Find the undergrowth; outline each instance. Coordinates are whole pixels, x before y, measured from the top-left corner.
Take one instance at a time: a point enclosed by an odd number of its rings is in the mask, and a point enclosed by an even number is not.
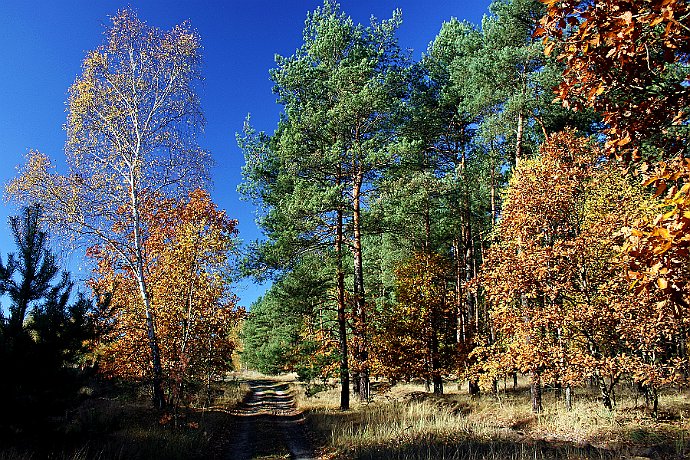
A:
[[[605,410],[594,393],[583,389],[578,390],[572,412],[551,391],[544,394],[544,412],[532,415],[527,385],[523,382],[517,389],[477,398],[470,397],[465,391],[454,389],[441,396],[425,393],[422,385],[398,385],[377,393],[369,404],[355,401],[350,411],[338,411],[339,389],[333,388],[310,397],[302,392],[297,399],[299,406],[308,413],[308,423],[325,453],[334,458],[393,459],[525,459],[597,459],[638,457],[663,459],[684,458],[690,452],[689,429],[686,421],[690,413],[690,399],[686,393],[672,392],[661,396],[662,411],[656,419],[641,406],[632,392],[620,395],[617,410]]]
[[[169,412],[153,411],[147,389],[140,385],[123,383],[102,385],[84,389],[85,396],[82,402],[61,416],[39,420],[30,428],[13,426],[10,420],[0,424],[0,460],[23,460],[45,458],[60,460],[77,460],[96,459],[103,460],[146,459],[184,459],[207,458],[212,438],[215,433],[223,429],[227,414],[216,409],[234,406],[246,396],[249,387],[245,384],[235,381],[216,383],[209,394],[203,389],[192,395],[189,405],[180,411],[175,424]]]

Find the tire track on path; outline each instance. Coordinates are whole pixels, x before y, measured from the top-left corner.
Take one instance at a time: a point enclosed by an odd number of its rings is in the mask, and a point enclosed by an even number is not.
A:
[[[231,421],[224,458],[235,460],[249,460],[257,458],[283,458],[287,455],[294,460],[315,460],[316,458],[310,445],[306,430],[304,416],[296,407],[293,394],[288,383],[266,379],[247,381],[251,392],[239,406],[229,411]]]

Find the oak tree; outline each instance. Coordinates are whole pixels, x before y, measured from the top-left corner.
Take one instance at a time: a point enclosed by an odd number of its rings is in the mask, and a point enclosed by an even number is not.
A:
[[[439,394],[443,394],[443,378],[454,372],[456,345],[456,316],[451,279],[452,265],[440,255],[418,252],[411,258],[399,265],[396,271],[395,301],[384,309],[372,345],[378,368],[377,372],[386,376],[395,381],[404,379],[423,378],[428,384],[433,383],[433,392]]]
[[[644,218],[628,229],[629,276],[637,293],[647,293],[677,312],[672,317],[680,317],[688,308],[687,268],[690,228],[686,214],[689,201],[688,128],[690,35],[688,31],[690,7],[685,1],[663,0],[638,1],[620,0],[579,1],[570,0],[562,2],[547,1],[548,13],[543,19],[540,33],[544,35],[548,50],[557,50],[559,59],[565,64],[564,78],[558,89],[558,100],[575,108],[590,107],[600,113],[606,125],[606,147],[608,154],[632,163],[646,178],[646,185],[654,186],[656,195],[660,200],[658,214]],[[682,359],[686,360],[684,332],[675,338]]]

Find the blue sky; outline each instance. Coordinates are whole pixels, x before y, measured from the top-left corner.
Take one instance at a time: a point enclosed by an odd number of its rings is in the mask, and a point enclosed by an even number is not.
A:
[[[251,203],[240,201],[236,188],[241,179],[242,153],[235,144],[235,133],[241,130],[246,114],[251,113],[253,125],[260,130],[273,132],[280,113],[269,79],[269,69],[274,68],[274,54],[290,55],[300,46],[306,13],[323,3],[317,0],[301,1],[230,0],[202,1],[163,0],[145,1],[86,0],[80,1],[49,1],[1,0],[0,6],[0,181],[3,185],[14,176],[26,153],[31,149],[40,150],[64,166],[64,141],[65,103],[69,86],[80,72],[81,62],[86,52],[102,43],[102,32],[118,9],[131,5],[149,25],[167,29],[187,19],[202,37],[205,81],[201,90],[202,106],[207,122],[205,133],[200,140],[202,147],[212,152],[216,165],[213,174],[212,197],[230,216],[239,220],[240,238],[246,242],[259,238]],[[366,23],[372,14],[378,18],[388,18],[396,7],[403,11],[403,22],[398,35],[401,47],[411,49],[417,59],[437,34],[443,22],[454,16],[477,24],[488,10],[489,0],[426,0],[390,0],[368,1],[342,0],[342,9],[356,21]],[[3,201],[0,205],[0,253],[5,261],[6,253],[14,249],[6,218],[17,211]],[[266,289],[244,280],[235,287],[243,305],[248,306]],[[78,280],[88,277],[81,251],[63,254],[65,262]]]

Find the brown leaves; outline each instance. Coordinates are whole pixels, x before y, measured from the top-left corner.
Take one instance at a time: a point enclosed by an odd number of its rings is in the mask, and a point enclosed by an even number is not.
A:
[[[147,225],[149,235],[145,242],[147,274],[146,278],[166,377],[177,383],[207,376],[214,378],[225,371],[235,346],[230,334],[242,314],[235,308],[235,297],[227,290],[226,275],[228,254],[234,244],[236,221],[229,219],[223,210],[218,210],[206,191],[196,190],[190,194],[187,200],[151,199],[146,202],[142,218]],[[146,320],[135,277],[131,271],[119,271],[107,246],[91,248],[88,253],[98,261],[98,268],[91,283],[95,291],[113,293],[113,307],[100,321],[104,324],[110,324],[110,331],[101,338],[99,353],[104,357],[102,365],[105,372],[116,375],[143,378],[150,372],[148,341],[145,325]]]
[[[635,274],[635,287],[639,290],[657,289],[670,300],[684,304],[688,295],[688,277],[690,273],[687,268],[690,255],[690,160],[683,158],[677,158],[668,162],[661,162],[648,176],[644,184],[656,185],[655,197],[662,197],[658,205],[658,214],[642,220],[633,228],[628,231],[628,244],[626,248],[631,257],[630,264],[630,272]]]
[[[420,378],[431,379],[436,376],[447,375],[454,369],[456,348],[455,343],[456,326],[454,296],[448,284],[449,273],[453,270],[448,262],[441,255],[418,252],[397,267],[396,274],[396,303],[385,307],[378,327],[379,331],[372,339],[372,346],[376,361],[375,366],[377,372],[393,378]]]
[[[690,97],[683,86],[688,74],[676,75],[676,65],[690,50],[689,17],[690,7],[685,0],[604,0],[588,1],[568,0],[559,2],[544,2],[548,5],[547,14],[542,20],[542,34],[549,50],[557,47],[563,51],[558,58],[566,65],[562,82],[556,91],[559,100],[573,108],[591,107],[602,115],[608,137],[607,150],[610,155],[629,160],[639,159],[641,144],[655,138],[667,155],[673,156],[680,147],[663,139],[663,127],[676,124],[687,117],[683,110],[690,101]],[[654,89],[664,87],[663,93]],[[566,34],[566,27],[572,27]]]
[[[636,332],[647,350],[656,346],[655,353],[662,349],[670,360],[674,352],[666,347],[660,337],[674,337],[676,341],[685,342],[687,325],[677,319],[687,317],[690,250],[690,174],[686,132],[681,128],[687,124],[690,99],[687,83],[690,76],[687,65],[690,52],[690,4],[684,0],[601,0],[589,1],[567,0],[560,2],[548,2],[548,12],[542,23],[544,40],[557,44],[563,51],[559,58],[565,65],[564,80],[557,90],[558,98],[573,107],[589,107],[600,113],[606,126],[606,149],[609,156],[636,163],[648,156],[638,169],[645,177],[645,186],[653,186],[657,204],[653,213],[643,213],[637,221],[622,226],[626,240],[622,257],[636,296],[647,296],[650,303],[633,303],[640,311],[629,310],[646,329],[629,322],[628,327]],[[667,363],[642,363],[657,376],[649,379],[659,382],[660,376],[675,372]],[[579,18],[581,23],[566,34],[563,26],[571,16]]]
[[[665,345],[668,335],[677,333],[679,324],[670,314],[667,305],[645,294],[630,292],[626,256],[620,252],[626,237],[619,230],[650,214],[652,205],[638,186],[633,186],[613,162],[601,163],[601,151],[584,139],[567,132],[557,134],[542,147],[541,158],[524,162],[516,171],[506,195],[506,203],[498,232],[499,242],[489,249],[480,277],[488,300],[493,306],[491,318],[499,339],[487,356],[493,364],[482,363],[485,369],[519,370],[539,372],[544,381],[578,384],[594,374],[615,376],[645,366],[664,378],[670,378],[649,360],[650,353]],[[665,288],[671,288],[670,271],[658,265],[654,282]],[[666,232],[657,231],[657,238],[671,237]],[[645,275],[636,273],[638,280]]]

